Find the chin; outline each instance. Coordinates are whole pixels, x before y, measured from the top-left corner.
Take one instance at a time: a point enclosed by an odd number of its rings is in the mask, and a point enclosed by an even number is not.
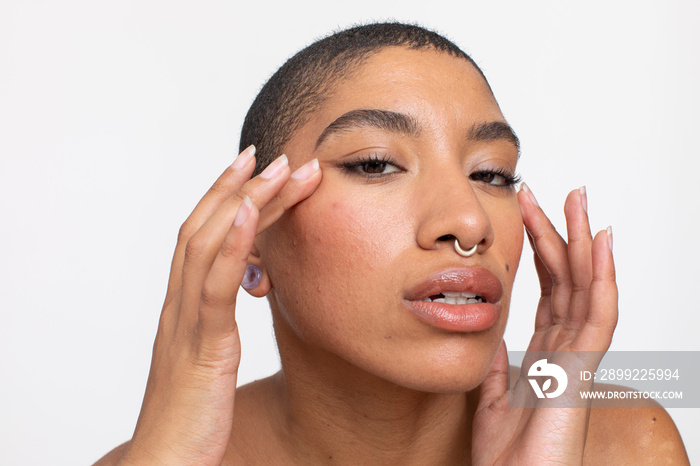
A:
[[[366,313],[362,314],[366,319],[358,323],[356,315],[339,312],[313,312],[308,309],[343,309],[334,303],[300,303],[290,308],[281,305],[277,299],[271,299],[274,327],[283,366],[295,371],[307,372],[322,384],[347,388],[354,387],[362,393],[401,388],[424,393],[456,394],[470,392],[482,383],[497,353],[505,328],[508,311],[503,310],[497,323],[486,330],[475,332],[456,332],[435,328],[410,316],[392,320],[379,318],[374,321],[370,318],[378,314]],[[409,316],[399,312],[390,315]],[[370,306],[357,305],[361,309]]]
[[[474,371],[468,374],[446,374],[430,379],[426,378],[418,379],[414,377],[409,377],[391,381],[398,385],[407,389],[419,392],[439,394],[462,394],[467,393],[477,388],[485,378],[487,370],[482,371]]]
[[[383,352],[382,360],[360,361],[351,361],[358,367],[398,386],[417,391],[429,393],[455,394],[468,392],[478,387],[486,376],[499,348],[502,333],[495,328],[478,335],[471,334],[451,335],[441,342],[427,341],[420,344],[411,341],[404,345],[398,344]]]

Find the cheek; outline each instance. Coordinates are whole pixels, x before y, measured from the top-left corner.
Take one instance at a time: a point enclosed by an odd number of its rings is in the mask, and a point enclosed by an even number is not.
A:
[[[383,294],[376,292],[389,274],[384,271],[400,252],[400,244],[395,240],[396,221],[382,204],[366,198],[356,201],[359,197],[346,194],[334,196],[329,192],[317,193],[313,197],[292,209],[262,235],[263,260],[271,279],[278,309],[298,332],[305,333],[342,326],[347,330],[368,325],[367,317],[357,313],[358,306],[375,306]]]
[[[316,271],[329,273],[335,275],[341,272],[353,274],[343,281],[350,282],[361,278],[367,270],[374,270],[389,253],[386,240],[389,230],[386,224],[377,221],[376,212],[367,206],[350,202],[345,198],[314,205],[304,210],[300,209],[296,212],[291,225],[300,238],[298,251],[305,256],[305,264]]]
[[[505,208],[501,208],[497,215],[491,215],[492,225],[495,233],[493,246],[498,255],[498,259],[502,264],[508,287],[511,288],[517,271],[522,251],[524,236],[523,226],[521,213],[517,201],[508,203]]]

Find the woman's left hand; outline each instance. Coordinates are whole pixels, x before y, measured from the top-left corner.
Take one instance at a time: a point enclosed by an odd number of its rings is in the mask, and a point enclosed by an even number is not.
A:
[[[580,354],[595,355],[585,369],[594,371],[610,344],[617,321],[617,290],[612,252],[612,237],[610,229],[599,232],[593,239],[588,222],[586,193],[584,188],[570,192],[565,204],[568,243],[561,237],[538,205],[530,190],[524,184],[518,196],[524,222],[534,254],[535,265],[540,280],[541,294],[535,320],[535,330],[527,352],[546,351],[569,360],[581,361]],[[582,464],[591,404],[582,408],[542,407],[548,400],[538,401],[527,379],[525,366],[517,383],[510,390],[508,383],[508,358],[503,341],[492,366],[480,387],[479,402],[473,423],[472,464]],[[536,408],[509,407],[509,401],[530,399]],[[578,385],[580,381],[570,380],[569,385]]]

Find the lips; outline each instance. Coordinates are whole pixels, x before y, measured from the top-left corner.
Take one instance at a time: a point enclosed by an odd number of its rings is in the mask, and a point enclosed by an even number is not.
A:
[[[502,297],[503,289],[500,281],[492,272],[480,267],[456,268],[443,270],[432,275],[409,290],[403,301],[405,305],[418,319],[431,326],[452,332],[474,332],[486,330],[496,324],[500,316],[500,308],[497,304]]]

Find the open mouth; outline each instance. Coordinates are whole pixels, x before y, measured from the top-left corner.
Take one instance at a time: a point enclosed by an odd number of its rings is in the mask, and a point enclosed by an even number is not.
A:
[[[425,302],[433,302],[451,304],[455,305],[483,303],[487,301],[483,297],[474,293],[466,292],[448,292],[446,291],[421,299]]]
[[[481,267],[454,267],[441,270],[430,275],[407,290],[404,295],[403,301],[405,308],[426,325],[450,332],[468,333],[488,330],[498,323],[501,315],[501,307],[499,303],[503,295],[503,287],[497,276],[488,269]]]

